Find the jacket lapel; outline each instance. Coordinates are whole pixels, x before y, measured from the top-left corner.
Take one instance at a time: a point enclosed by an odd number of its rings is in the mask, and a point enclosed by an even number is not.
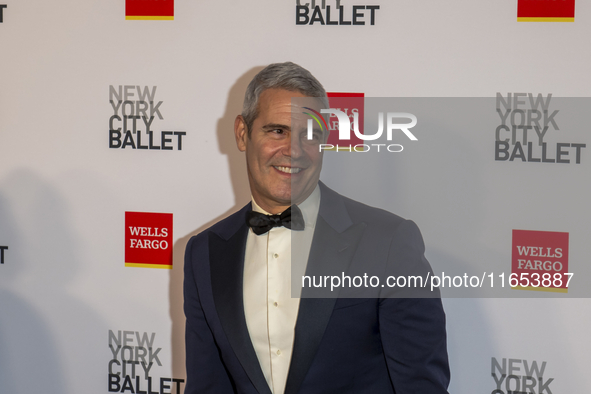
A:
[[[347,271],[365,227],[365,223],[353,224],[348,214],[341,196],[320,183],[321,189],[321,203],[306,272],[307,276],[332,275]],[[328,323],[338,296],[338,291],[330,298],[317,298],[327,296],[324,288],[317,289],[313,288],[303,288],[295,330],[294,345],[285,394],[296,394],[300,387],[314,359]]]
[[[212,291],[217,313],[224,331],[233,350],[256,389],[262,394],[271,394],[270,390],[261,369],[249,335],[244,313],[243,300],[243,276],[244,258],[248,228],[245,223],[245,215],[250,209],[250,204],[240,212],[231,232],[226,233],[222,231],[218,233],[210,232],[209,239],[210,263]]]

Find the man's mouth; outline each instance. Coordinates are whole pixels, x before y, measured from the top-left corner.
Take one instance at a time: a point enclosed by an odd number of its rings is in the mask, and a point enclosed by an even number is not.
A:
[[[286,173],[292,174],[296,174],[300,172],[302,169],[303,168],[294,167],[276,166],[272,166],[281,172]]]

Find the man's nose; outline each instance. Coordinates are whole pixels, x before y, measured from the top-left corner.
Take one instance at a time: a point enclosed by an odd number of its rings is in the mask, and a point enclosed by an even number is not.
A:
[[[302,156],[302,152],[303,152],[301,139],[299,137],[296,133],[292,133],[291,137],[289,139],[288,145],[289,155],[293,158],[291,159],[296,159]]]

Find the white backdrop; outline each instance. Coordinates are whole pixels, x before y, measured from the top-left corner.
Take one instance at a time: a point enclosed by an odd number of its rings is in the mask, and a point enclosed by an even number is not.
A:
[[[0,0],[5,7],[0,33],[0,246],[7,246],[0,269],[0,393],[109,393],[109,362],[115,357],[109,347],[109,332],[132,331],[130,346],[138,345],[134,334],[153,336],[153,350],[160,349],[148,374],[156,387],[161,378],[184,379],[184,318],[182,310],[182,269],[185,244],[191,236],[238,209],[250,199],[242,157],[233,144],[232,126],[248,82],[265,64],[291,60],[309,69],[330,92],[361,92],[367,97],[487,97],[515,92],[571,97],[589,97],[591,56],[586,38],[591,35],[591,5],[577,1],[575,23],[517,23],[517,1],[476,2],[472,1],[340,0],[349,13],[352,5],[377,4],[375,25],[355,26],[296,25],[295,1],[175,1],[174,21],[125,20],[125,0]],[[418,223],[427,244],[427,256],[437,271],[438,261],[459,261],[468,266],[478,255],[495,259],[510,272],[512,229],[569,232],[571,267],[589,263],[589,158],[584,148],[580,164],[548,164],[494,161],[494,130],[477,134],[465,129],[449,137],[422,135],[420,141],[450,143],[447,151],[435,150],[411,161],[382,182],[397,197],[384,207]],[[450,393],[493,393],[497,387],[491,373],[492,358],[522,367],[512,374],[525,376],[524,365],[546,362],[543,377],[547,393],[584,393],[591,385],[589,370],[591,303],[588,299],[445,299],[452,378]],[[180,150],[173,138],[172,150],[109,149],[110,86],[156,87],[155,96],[163,119],[155,118],[152,131],[186,131]],[[173,213],[173,270],[125,267],[125,212]],[[380,205],[332,174],[328,163],[322,178],[342,193]],[[567,141],[588,143],[588,133],[583,126]],[[525,181],[529,177],[541,183],[549,176],[555,183],[546,189]],[[441,225],[454,214],[460,218],[453,226]],[[461,240],[469,235],[479,243],[462,244]]]

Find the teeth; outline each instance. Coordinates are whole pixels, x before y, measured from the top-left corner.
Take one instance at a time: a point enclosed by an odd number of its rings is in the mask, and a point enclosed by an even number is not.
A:
[[[293,174],[298,173],[301,171],[301,168],[286,167],[280,166],[273,166],[280,171],[285,173],[289,173]]]

